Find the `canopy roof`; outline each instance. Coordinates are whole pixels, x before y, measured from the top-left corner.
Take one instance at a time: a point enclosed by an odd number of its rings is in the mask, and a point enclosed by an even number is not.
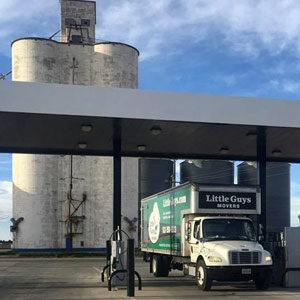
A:
[[[209,95],[189,94],[110,88],[2,81],[0,85],[0,152],[13,152],[54,154],[113,155],[113,140],[117,133],[115,124],[119,124],[121,143],[121,152],[122,156],[186,158],[202,158],[252,160],[256,159],[256,133],[259,126],[266,128],[267,159],[277,161],[300,162],[300,102],[295,101]],[[92,125],[92,132],[82,132],[82,125]],[[87,149],[79,149],[78,144],[87,144]],[[141,145],[147,148],[143,151],[139,151]]]

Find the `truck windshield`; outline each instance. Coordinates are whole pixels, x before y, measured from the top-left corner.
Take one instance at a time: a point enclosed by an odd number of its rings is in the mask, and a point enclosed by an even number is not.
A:
[[[208,219],[203,221],[203,236],[207,241],[216,240],[241,240],[256,241],[256,237],[253,225],[250,220],[240,219]]]

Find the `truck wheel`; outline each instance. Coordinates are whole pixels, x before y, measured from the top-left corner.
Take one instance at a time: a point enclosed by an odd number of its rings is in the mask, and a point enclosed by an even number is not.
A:
[[[255,278],[254,277],[254,281],[256,288],[256,289],[261,290],[267,290],[269,288],[271,280],[271,278],[270,274],[263,274],[259,276]]]
[[[154,255],[152,259],[152,268],[154,277],[160,277],[161,275],[161,264],[162,266],[161,260],[159,255]]]
[[[160,276],[164,277],[168,277],[170,269],[170,258],[167,256],[161,256],[162,260],[163,269],[162,270],[162,275]]]
[[[154,277],[167,277],[169,273],[169,267],[170,263],[169,262],[169,258],[161,255],[154,255],[152,259],[152,268]]]
[[[209,277],[206,266],[203,260],[198,260],[196,268],[196,280],[198,288],[204,291],[207,291],[211,289],[212,283],[212,279]]]

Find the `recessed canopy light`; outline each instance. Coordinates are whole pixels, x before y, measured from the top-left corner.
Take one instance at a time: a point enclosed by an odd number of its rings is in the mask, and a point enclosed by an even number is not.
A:
[[[138,151],[145,151],[147,147],[146,145],[138,145],[137,147]]]
[[[280,156],[282,153],[282,151],[278,149],[276,149],[272,151],[272,155],[275,156]]]
[[[155,126],[151,128],[151,131],[152,135],[156,136],[161,134],[162,130],[159,126]]]
[[[219,153],[222,154],[227,154],[229,152],[229,148],[227,147],[222,147],[221,149],[220,147]]]
[[[257,132],[255,131],[249,131],[246,136],[248,136],[246,137],[250,140],[255,140],[257,137]]]
[[[86,149],[88,145],[86,144],[88,143],[81,142],[83,143],[78,143],[78,148],[81,149]]]
[[[88,133],[92,131],[92,125],[88,124],[82,124],[81,126],[81,130],[84,132]]]

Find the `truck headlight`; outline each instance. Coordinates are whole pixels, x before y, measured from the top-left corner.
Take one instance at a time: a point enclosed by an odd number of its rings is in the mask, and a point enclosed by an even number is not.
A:
[[[266,262],[272,262],[272,257],[270,256],[266,256],[265,259]]]
[[[210,262],[222,262],[222,259],[220,257],[214,256],[209,256],[208,259]]]

